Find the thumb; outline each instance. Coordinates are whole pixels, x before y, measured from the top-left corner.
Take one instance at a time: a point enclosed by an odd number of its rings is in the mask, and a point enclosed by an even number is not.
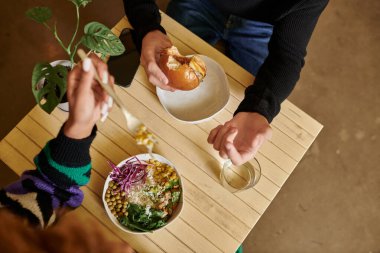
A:
[[[237,150],[233,143],[229,142],[225,144],[227,155],[234,165],[240,165],[244,162],[242,162],[242,158],[240,154]]]
[[[163,49],[170,48],[172,45],[172,43],[168,37],[167,39],[163,41],[162,46]]]
[[[153,76],[154,78],[159,79],[155,82],[159,82],[159,84],[167,85],[169,81],[168,80],[166,76],[161,70],[158,66],[156,62],[153,60],[151,60],[148,64],[147,68],[149,75]],[[154,81],[153,82],[153,84],[157,85]],[[152,80],[148,80],[151,81],[153,81]]]
[[[270,140],[272,138],[273,132],[272,128],[269,126],[264,133],[264,136],[266,140]]]

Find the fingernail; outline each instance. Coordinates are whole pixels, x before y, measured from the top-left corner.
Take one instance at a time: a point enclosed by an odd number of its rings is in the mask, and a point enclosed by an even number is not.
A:
[[[105,103],[102,105],[101,112],[101,122],[104,122],[108,115],[108,105],[109,104]]]
[[[168,84],[168,79],[166,78],[162,78],[161,80],[165,85]]]
[[[112,108],[113,104],[113,100],[111,96],[110,98],[109,96],[107,104],[109,108]]]
[[[102,78],[102,82],[106,84],[108,84],[108,72],[104,71],[106,72],[103,72]]]
[[[90,58],[87,58],[83,60],[83,64],[82,67],[85,72],[86,72],[90,71],[92,63]]]
[[[108,107],[107,103],[104,103],[102,106],[101,110],[101,114],[103,115],[107,113],[108,111]]]
[[[108,115],[108,111],[106,114],[102,114],[102,116],[100,120],[102,122],[103,122],[107,119]]]

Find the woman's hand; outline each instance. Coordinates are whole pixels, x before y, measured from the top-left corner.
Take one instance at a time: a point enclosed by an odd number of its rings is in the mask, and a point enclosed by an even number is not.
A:
[[[67,95],[69,103],[69,117],[64,127],[64,134],[68,137],[76,139],[81,139],[89,136],[95,124],[100,118],[103,106],[109,105],[108,95],[100,85],[94,78],[96,71],[104,83],[108,83],[112,86],[114,83],[114,78],[109,75],[107,65],[99,59],[96,55],[92,54],[82,62],[76,65],[69,73],[67,83]]]

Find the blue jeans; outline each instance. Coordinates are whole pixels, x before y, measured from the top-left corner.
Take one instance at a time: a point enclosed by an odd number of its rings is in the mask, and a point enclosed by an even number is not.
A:
[[[226,55],[254,75],[256,76],[259,69],[268,55],[268,44],[273,31],[273,26],[270,24],[245,19],[232,15],[223,13],[217,9],[214,5],[207,0],[171,0],[167,9],[167,14],[207,42],[213,46],[220,40],[224,40],[226,47]]]

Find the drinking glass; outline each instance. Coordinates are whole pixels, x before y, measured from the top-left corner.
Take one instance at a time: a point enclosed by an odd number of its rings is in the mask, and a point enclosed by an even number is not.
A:
[[[255,158],[239,166],[233,165],[230,159],[226,160],[223,165],[220,175],[220,179],[223,186],[231,192],[236,192],[244,190],[255,186],[258,182],[261,176],[261,167],[257,159]]]

